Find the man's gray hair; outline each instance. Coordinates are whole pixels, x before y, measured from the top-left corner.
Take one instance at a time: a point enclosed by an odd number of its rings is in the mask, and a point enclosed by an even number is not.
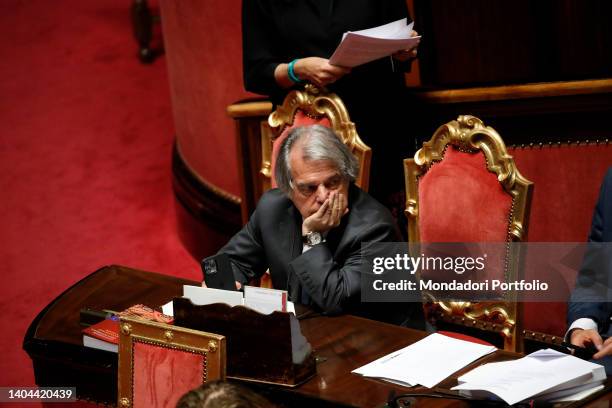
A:
[[[287,195],[291,195],[291,182],[292,182],[290,161],[289,158],[292,147],[299,141],[302,148],[302,159],[306,161],[329,161],[336,167],[340,175],[350,182],[355,181],[359,171],[359,163],[355,157],[332,129],[321,125],[312,125],[310,126],[296,127],[290,131],[286,139],[282,142],[275,166],[275,176],[278,187]]]

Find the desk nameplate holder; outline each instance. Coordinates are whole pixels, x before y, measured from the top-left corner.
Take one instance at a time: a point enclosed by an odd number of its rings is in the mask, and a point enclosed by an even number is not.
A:
[[[315,358],[306,340],[301,334],[298,320],[292,313],[276,312],[266,315],[242,306],[231,307],[225,304],[195,305],[187,298],[174,298],[173,303],[175,325],[225,336],[227,344],[227,377],[247,381],[272,384],[290,387],[296,387],[316,374]],[[306,355],[298,358],[300,351]]]

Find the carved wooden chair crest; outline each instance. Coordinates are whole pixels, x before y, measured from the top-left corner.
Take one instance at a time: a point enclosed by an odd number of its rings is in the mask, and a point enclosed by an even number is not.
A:
[[[317,124],[331,127],[347,146],[359,161],[360,169],[356,184],[364,190],[368,191],[371,156],[371,149],[363,143],[356,131],[355,124],[351,121],[345,105],[337,95],[308,84],[304,90],[293,90],[285,98],[282,105],[278,106],[276,110],[271,113],[268,119],[269,131],[262,131],[262,165],[260,171],[264,178],[264,191],[276,185],[273,171],[280,146],[282,142],[293,127]]]
[[[137,407],[173,407],[184,393],[208,381],[226,378],[226,342],[224,336],[217,335],[161,323],[132,318],[122,318],[120,325],[119,367],[118,380],[118,406],[122,408]]]
[[[410,243],[498,243],[498,256],[488,260],[486,275],[506,282],[516,280],[519,271],[520,251],[510,243],[526,240],[526,229],[532,189],[532,184],[520,174],[502,139],[494,129],[487,127],[476,117],[465,115],[438,128],[430,140],[424,143],[413,159],[404,159],[406,191],[406,214],[408,218],[408,233]],[[500,301],[463,301],[437,298],[435,293],[425,291],[423,295],[425,312],[428,320],[438,327],[468,328],[467,334],[481,333],[497,339],[501,333],[504,349],[517,350],[521,342],[517,341],[518,325],[518,311],[515,294],[502,292]]]

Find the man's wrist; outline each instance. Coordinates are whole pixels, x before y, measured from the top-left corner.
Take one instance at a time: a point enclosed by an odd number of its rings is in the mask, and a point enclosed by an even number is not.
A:
[[[566,341],[573,344],[573,336],[575,333],[583,331],[585,329],[579,328],[574,328],[570,330],[569,330],[566,337]]]
[[[321,233],[314,231],[312,231],[302,235],[302,239],[303,243],[304,244],[311,247],[325,242],[325,240]]]
[[[571,335],[576,329],[585,330],[593,330],[598,331],[598,325],[593,319],[589,318],[579,318],[572,322],[565,335],[565,341],[571,341]]]
[[[325,232],[323,231],[322,231],[314,226],[309,224],[307,221],[308,220],[304,220],[302,224],[302,236],[304,236],[310,233],[316,232],[321,233]]]

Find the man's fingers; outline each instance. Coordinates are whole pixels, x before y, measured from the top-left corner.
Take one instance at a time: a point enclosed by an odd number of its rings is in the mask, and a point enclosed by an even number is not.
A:
[[[328,196],[329,205],[326,212],[325,211],[325,216],[322,220],[323,223],[327,226],[328,226],[333,216],[333,213],[335,205],[335,197],[333,193]]]
[[[612,337],[607,339],[606,340],[601,347],[597,353],[593,355],[593,359],[598,359],[603,357],[605,356],[612,355]]]
[[[599,351],[603,346],[603,341],[601,337],[597,332],[591,330],[587,330],[589,331],[586,331],[588,335],[588,338]]]
[[[316,212],[304,220],[303,229],[303,234],[313,230],[318,232],[326,231],[339,225],[343,216],[348,212],[347,205],[347,197],[337,191],[331,191],[326,199]]]
[[[336,225],[339,225],[342,217],[346,214],[347,206],[347,200],[345,195],[339,192],[338,197],[338,203],[337,220]]]
[[[599,349],[599,351],[595,354],[593,356],[594,359],[598,359],[603,357],[605,356],[612,355],[612,343],[607,343]]]
[[[332,225],[336,225],[340,212],[340,198],[338,194],[333,192],[334,196],[333,205],[333,209],[331,213],[331,220],[330,220]]]
[[[591,344],[599,350],[602,348],[603,344],[602,338],[597,331],[591,329],[587,330],[578,329],[573,331],[570,337],[571,343],[577,346],[584,347]]]
[[[347,209],[348,203],[346,195],[341,193],[340,195],[341,203],[341,208],[343,211],[343,215],[345,212],[344,210]]]
[[[333,203],[333,209],[329,223],[331,226],[335,227],[339,225],[343,216],[348,212],[347,203],[347,199],[344,194],[340,193],[334,193],[335,195]]]
[[[316,213],[316,215],[320,218],[322,218],[328,211],[330,207],[330,201],[328,197]]]

